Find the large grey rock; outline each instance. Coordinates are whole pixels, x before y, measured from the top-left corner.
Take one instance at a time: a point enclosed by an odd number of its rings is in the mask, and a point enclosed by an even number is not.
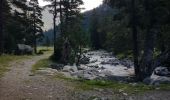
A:
[[[170,78],[168,77],[155,75],[152,75],[152,76],[144,79],[143,81],[145,84],[154,85],[165,84],[170,83]]]
[[[156,85],[170,83],[169,71],[168,70],[166,67],[157,67],[154,71],[151,76],[143,80],[144,83],[152,85]]]
[[[92,80],[96,79],[99,73],[97,70],[91,69],[86,69],[88,70],[83,70],[73,73],[72,72],[72,76],[84,79],[88,80]]]
[[[161,76],[170,76],[170,73],[167,67],[158,67],[154,70],[154,74]]]
[[[16,53],[19,54],[32,54],[33,52],[33,48],[31,46],[23,44],[17,44]]]
[[[78,71],[77,66],[71,66],[67,65],[63,67],[63,72],[74,72]]]

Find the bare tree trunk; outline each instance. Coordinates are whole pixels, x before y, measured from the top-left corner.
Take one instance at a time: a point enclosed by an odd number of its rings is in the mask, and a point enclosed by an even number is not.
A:
[[[138,42],[137,29],[137,25],[136,21],[137,23],[136,18],[137,20],[136,16],[136,12],[135,8],[136,10],[135,4],[135,0],[132,0],[131,3],[131,21],[132,27],[133,41],[133,53],[134,61],[135,75],[138,80],[140,76],[140,73],[139,62],[138,58],[139,54],[138,47]]]
[[[3,52],[4,46],[4,41],[3,28],[3,0],[0,0],[0,56]]]

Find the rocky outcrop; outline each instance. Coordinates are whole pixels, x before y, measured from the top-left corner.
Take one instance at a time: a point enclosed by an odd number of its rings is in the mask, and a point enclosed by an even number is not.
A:
[[[154,85],[165,84],[170,83],[170,72],[169,72],[167,67],[157,67],[154,71],[151,76],[145,79],[144,80],[143,82],[147,84]]]
[[[23,44],[17,44],[17,46],[16,51],[15,49],[16,54],[20,55],[25,54],[32,54],[33,52],[33,48],[31,46]]]
[[[160,76],[165,76],[170,77],[170,72],[167,67],[158,67],[154,70],[154,74]]]

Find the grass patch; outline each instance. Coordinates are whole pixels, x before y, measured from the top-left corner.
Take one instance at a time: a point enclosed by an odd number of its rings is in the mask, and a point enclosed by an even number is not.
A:
[[[8,71],[10,66],[8,65],[13,61],[24,59],[32,57],[30,56],[25,55],[23,56],[9,55],[4,55],[0,56],[0,77],[2,77],[5,72]]]
[[[38,46],[37,49],[38,53],[40,51],[53,51],[53,47],[48,47],[42,46]]]
[[[110,81],[98,80],[91,80],[75,79],[67,78],[63,75],[61,74],[59,74],[55,76],[55,79],[61,79],[72,83],[72,85],[76,88],[74,89],[89,91],[87,90],[102,89],[111,89],[115,92],[119,92],[121,90],[126,93],[131,94],[143,93],[149,91],[153,91],[158,89],[161,90],[170,90],[170,85],[168,84],[166,84],[158,86],[154,87],[156,86],[151,86],[143,84],[144,83],[140,83],[133,85],[135,84],[122,83],[114,81]]]
[[[37,49],[37,55],[50,54],[54,53],[53,52],[53,47],[48,47],[42,46],[38,46]]]
[[[36,71],[37,70],[41,68],[48,68],[49,66],[52,62],[50,59],[41,59],[43,60],[38,60],[40,61],[36,62],[37,63],[32,66],[32,72],[35,73]]]
[[[134,86],[130,84],[121,83],[117,82],[106,81],[96,80],[82,80],[84,81],[79,81],[80,83],[78,86],[78,88],[85,90],[97,88],[107,89],[107,88],[111,89],[116,92],[120,90],[121,90],[127,93],[131,94],[138,93],[142,93],[146,91],[150,91],[155,89],[153,88],[155,87],[142,84],[139,84],[135,86]]]

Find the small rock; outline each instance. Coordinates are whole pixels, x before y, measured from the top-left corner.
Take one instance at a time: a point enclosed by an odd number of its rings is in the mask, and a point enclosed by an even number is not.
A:
[[[87,57],[83,55],[84,56],[80,59],[80,63],[83,64],[88,64],[90,61],[91,60]]]
[[[128,94],[127,93],[123,93],[124,96],[128,96]]]
[[[119,89],[119,93],[123,92],[125,90]]]
[[[98,76],[93,76],[89,74],[83,74],[85,75],[81,78],[83,78],[87,80],[93,80]]]
[[[85,65],[79,65],[81,66],[77,66],[78,70],[85,70],[89,68]]]

